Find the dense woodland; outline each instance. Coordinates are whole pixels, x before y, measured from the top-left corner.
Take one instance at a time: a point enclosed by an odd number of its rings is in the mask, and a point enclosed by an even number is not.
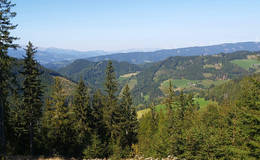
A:
[[[256,73],[260,71],[260,61],[256,59],[260,57],[260,52],[237,51],[239,52],[230,53],[226,54],[222,53],[214,55],[200,56],[179,56],[171,57],[163,61],[155,63],[149,63],[141,65],[131,64],[124,62],[120,62],[112,61],[115,68],[116,77],[119,84],[119,92],[121,92],[125,84],[129,84],[131,94],[133,95],[133,99],[134,105],[139,106],[138,109],[142,109],[152,101],[164,96],[167,89],[167,85],[164,87],[165,82],[172,80],[186,81],[191,84],[185,88],[180,88],[177,84],[173,83],[174,88],[178,90],[182,89],[185,92],[203,93],[205,90],[213,88],[216,84],[225,82],[229,80],[240,78],[244,76]],[[60,73],[60,74],[77,83],[82,76],[83,81],[92,88],[97,88],[104,90],[103,80],[105,76],[105,71],[108,61],[93,62],[84,59],[80,59],[56,71]],[[244,68],[234,63],[234,62],[239,61],[243,64],[251,61],[255,62],[250,67]]]
[[[23,60],[17,60],[8,56],[8,49],[18,47],[15,43],[16,37],[11,36],[11,31],[15,29],[16,25],[12,24],[11,19],[16,15],[11,10],[14,5],[9,0],[0,0],[0,32],[1,36],[0,47],[0,88],[0,139],[1,144],[0,148],[1,158],[13,155],[26,155],[37,156],[42,155],[48,157],[54,156],[84,158],[107,158],[118,159],[132,157],[136,155],[159,158],[171,156],[186,159],[260,159],[260,74],[253,71],[246,71],[228,62],[234,55],[228,56],[221,54],[222,65],[235,69],[228,75],[237,77],[235,73],[246,72],[244,77],[212,88],[199,93],[206,98],[216,101],[203,108],[195,102],[193,92],[186,93],[182,90],[177,92],[172,81],[170,81],[165,94],[160,94],[160,102],[152,95],[146,105],[149,111],[138,120],[136,109],[133,100],[130,89],[127,83],[123,86],[119,85],[117,73],[125,71],[116,71],[111,60],[105,63],[105,75],[99,80],[98,85],[104,84],[102,89],[93,88],[85,82],[83,78],[77,75],[78,82],[75,90],[68,94],[67,88],[64,88],[63,81],[59,78],[60,74],[45,69],[38,64],[34,57],[38,52],[30,41],[26,47],[26,55]],[[194,59],[186,58],[192,65],[196,59],[197,68],[189,67],[194,70],[182,69],[183,76],[188,76],[190,72],[205,69],[199,62],[212,61],[219,61],[218,56],[216,59],[200,56]],[[180,70],[174,68],[183,66],[187,62],[177,58],[173,64],[166,60],[153,66],[161,68],[173,65],[170,76],[178,76]],[[155,83],[145,80],[151,76],[149,71],[137,75],[150,88],[149,92],[155,92]],[[219,70],[210,69],[218,73],[212,73],[213,77],[228,72],[224,67]],[[154,106],[159,102],[167,107],[159,110]],[[127,69],[136,72],[141,68],[133,66]],[[199,79],[202,73],[198,71],[198,77],[188,77],[190,78]],[[167,77],[157,75],[157,77],[167,81]],[[148,69],[144,66],[143,70],[152,70],[149,65]],[[51,89],[46,89],[48,84],[51,83]],[[243,51],[240,56],[248,56]],[[86,70],[87,73],[91,73],[90,78],[95,75]]]

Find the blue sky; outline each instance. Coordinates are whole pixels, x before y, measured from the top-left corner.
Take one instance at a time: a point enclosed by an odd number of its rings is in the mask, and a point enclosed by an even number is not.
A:
[[[24,45],[30,40],[38,47],[54,47],[67,49],[84,50],[114,50],[131,49],[154,48],[175,48],[192,46],[216,44],[230,42],[253,41],[260,41],[260,0],[159,0],[12,0],[17,6],[13,9],[18,13],[14,21],[19,25],[14,34],[20,37],[19,44]]]

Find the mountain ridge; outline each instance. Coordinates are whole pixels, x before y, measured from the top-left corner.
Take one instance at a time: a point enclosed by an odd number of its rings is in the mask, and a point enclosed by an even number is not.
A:
[[[169,57],[176,56],[192,56],[205,55],[209,55],[221,53],[230,53],[238,51],[259,51],[260,49],[260,42],[239,42],[237,43],[225,43],[216,45],[204,46],[199,46],[182,48],[172,49],[164,49],[151,52],[140,52],[120,53],[100,56],[87,58],[88,60],[96,62],[98,61],[107,60],[125,61],[130,63],[137,64],[143,64],[149,62],[156,62],[164,60]]]

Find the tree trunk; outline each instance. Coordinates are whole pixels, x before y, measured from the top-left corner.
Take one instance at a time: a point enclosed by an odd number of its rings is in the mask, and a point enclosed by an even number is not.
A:
[[[29,131],[30,129],[29,133],[30,131],[30,154],[33,155],[33,129],[32,122],[30,122]]]
[[[4,122],[4,105],[3,100],[4,99],[0,98],[0,137],[1,141],[0,144],[1,142],[0,147],[0,158],[1,158],[5,157],[5,138],[4,127],[5,129]]]

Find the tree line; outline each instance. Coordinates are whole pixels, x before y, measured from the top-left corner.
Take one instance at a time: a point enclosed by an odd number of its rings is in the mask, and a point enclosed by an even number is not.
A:
[[[26,55],[24,59],[24,70],[21,72],[24,78],[21,88],[15,88],[14,93],[10,93],[10,99],[7,98],[6,111],[4,115],[6,127],[4,130],[7,135],[5,145],[9,154],[16,155],[46,155],[51,156],[55,155],[71,157],[100,158],[110,157],[119,158],[128,157],[132,153],[132,145],[137,143],[137,135],[138,123],[135,109],[132,106],[132,99],[130,94],[128,85],[126,85],[120,97],[116,94],[118,85],[116,79],[114,70],[111,62],[109,62],[106,70],[105,91],[104,95],[99,89],[90,95],[90,90],[84,83],[82,79],[77,85],[75,92],[71,98],[66,94],[62,82],[59,78],[55,78],[55,82],[51,94],[44,102],[43,97],[43,88],[39,77],[41,73],[34,58],[37,49],[29,42],[26,48]]]
[[[17,27],[9,21],[16,15],[10,10],[14,6],[9,0],[0,0],[0,39],[0,88],[0,140],[1,144],[0,148],[1,158],[7,155],[34,155],[57,156],[88,158],[109,158],[117,159],[141,155],[148,157],[165,157],[171,155],[187,159],[260,159],[260,84],[259,75],[244,78],[238,98],[234,100],[224,99],[220,105],[213,103],[204,108],[200,108],[195,102],[192,94],[176,93],[171,82],[167,94],[162,102],[167,108],[159,111],[154,105],[150,104],[150,111],[138,120],[128,85],[125,86],[121,94],[118,94],[118,86],[112,62],[107,64],[104,92],[92,89],[85,85],[82,79],[78,82],[75,93],[68,97],[60,79],[56,77],[51,94],[44,100],[43,95],[43,86],[41,82],[39,66],[34,57],[36,49],[30,41],[26,47],[22,73],[23,77],[21,88],[15,81],[17,77],[11,72],[12,60],[8,55],[8,49],[18,47],[14,42],[17,38],[12,36],[10,32]]]
[[[159,157],[161,158],[170,155],[177,156],[178,158],[193,159],[259,159],[260,157],[260,103],[260,74],[244,78],[239,84],[241,88],[241,92],[238,93],[240,97],[235,100],[225,99],[220,105],[216,103],[210,103],[207,107],[199,109],[199,108],[194,102],[193,97],[182,93],[178,95],[174,92],[172,85],[170,84],[164,103],[167,109],[156,112],[154,107],[151,107],[150,112],[142,117],[139,121],[140,125],[138,132],[138,153],[146,156]]]

